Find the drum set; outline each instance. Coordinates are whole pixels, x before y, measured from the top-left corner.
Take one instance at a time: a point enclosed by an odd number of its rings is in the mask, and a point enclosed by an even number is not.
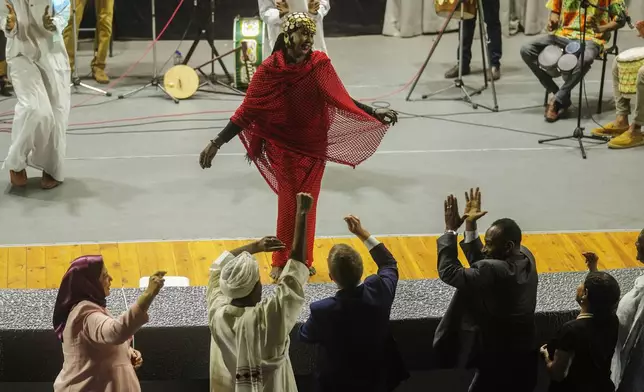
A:
[[[581,47],[580,41],[572,41],[563,49],[556,45],[549,45],[541,51],[538,57],[539,66],[549,75],[554,78],[560,76],[566,80],[570,75],[578,63],[578,59]]]

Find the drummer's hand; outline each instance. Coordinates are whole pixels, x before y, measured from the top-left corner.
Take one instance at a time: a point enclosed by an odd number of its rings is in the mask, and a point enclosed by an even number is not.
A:
[[[560,15],[554,12],[551,12],[549,20],[548,29],[548,31],[553,31],[557,29],[559,25],[560,17]]]
[[[642,20],[635,22],[635,28],[637,29],[639,38],[640,37],[644,37],[644,21]]]
[[[219,149],[213,142],[209,142],[208,146],[201,152],[199,162],[202,169],[209,168],[212,166],[212,162],[217,153]]]
[[[281,0],[283,1],[278,1],[276,5],[279,12],[280,19],[281,18],[285,16],[285,15],[289,13],[289,6],[286,0]]]

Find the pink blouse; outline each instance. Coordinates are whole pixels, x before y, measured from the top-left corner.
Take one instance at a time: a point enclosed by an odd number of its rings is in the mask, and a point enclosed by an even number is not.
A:
[[[112,317],[107,310],[89,301],[83,301],[74,307],[68,317],[63,334],[63,341],[62,346],[64,358],[63,367],[54,384],[54,392],[137,392],[141,390],[138,378],[132,365],[129,350],[129,340],[148,320],[148,315],[136,303],[118,318]]]

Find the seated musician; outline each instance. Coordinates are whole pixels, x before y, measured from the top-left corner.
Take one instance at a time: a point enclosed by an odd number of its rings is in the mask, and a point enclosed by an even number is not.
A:
[[[616,59],[613,64],[613,85],[616,109],[616,119],[600,128],[593,129],[591,134],[599,136],[608,136],[613,138],[608,144],[608,148],[621,149],[630,148],[644,145],[644,135],[642,134],[641,127],[644,122],[644,66],[640,67],[637,74],[636,86],[637,86],[635,99],[636,105],[633,119],[633,123],[629,125],[629,121],[628,117],[631,113],[630,102],[630,97],[624,95],[620,92],[619,85],[619,71]],[[644,37],[644,21],[638,21],[636,25],[640,37]]]
[[[545,119],[549,122],[556,122],[571,104],[571,93],[582,77],[582,67],[580,61],[560,88],[545,71],[539,67],[538,55],[549,45],[554,45],[564,48],[570,42],[581,39],[581,30],[579,0],[548,0],[547,7],[551,10],[548,29],[551,33],[546,36],[541,36],[521,47],[521,55],[523,59],[548,92],[554,94],[554,98],[549,100],[545,113]],[[587,13],[586,47],[584,55],[583,74],[588,71],[592,63],[602,50],[609,36],[610,32],[623,26],[623,22],[619,22],[626,8],[622,0],[598,0],[593,2],[600,8],[589,7]]]

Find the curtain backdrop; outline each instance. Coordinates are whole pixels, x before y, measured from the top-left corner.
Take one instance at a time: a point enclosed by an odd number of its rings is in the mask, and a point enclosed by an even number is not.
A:
[[[383,29],[383,35],[401,37],[411,37],[423,34],[430,34],[438,32],[443,23],[444,19],[436,15],[434,7],[434,0],[387,0]],[[515,34],[521,29],[528,35],[538,34],[543,31],[547,21],[549,11],[545,8],[546,0],[501,0],[500,16],[504,35],[507,36]],[[626,0],[633,22],[644,19],[644,0]],[[455,31],[458,27],[457,21],[451,21],[448,28]]]

